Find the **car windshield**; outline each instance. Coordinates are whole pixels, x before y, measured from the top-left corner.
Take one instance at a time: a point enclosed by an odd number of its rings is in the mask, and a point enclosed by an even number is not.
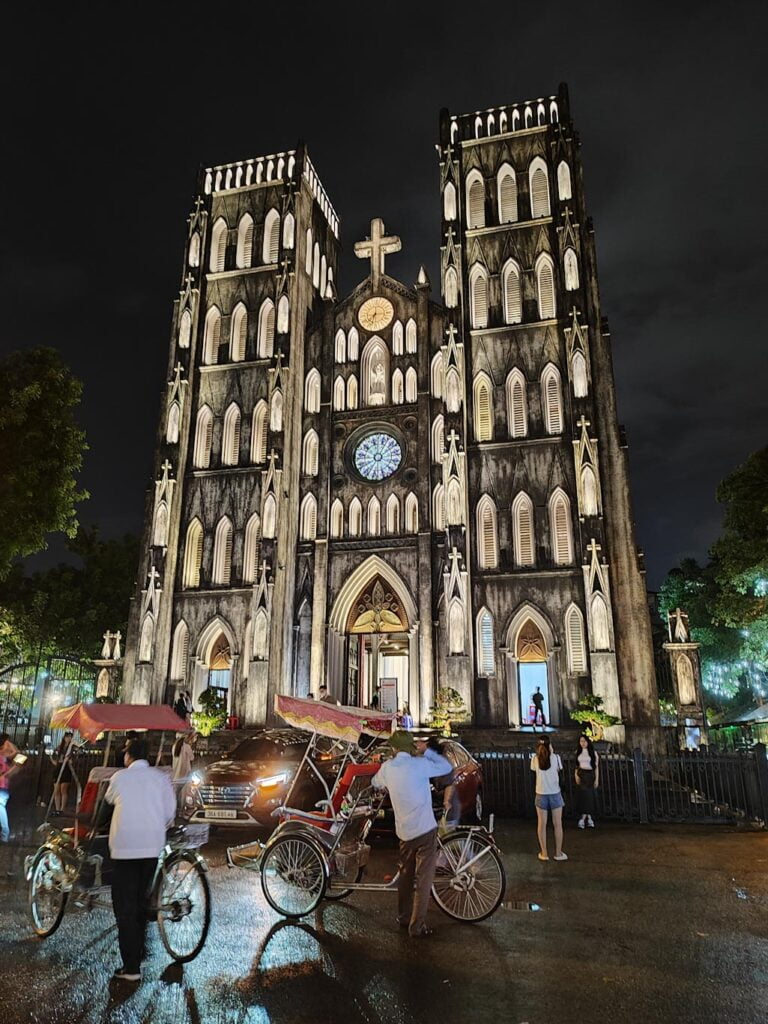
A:
[[[230,760],[241,761],[253,761],[276,760],[299,761],[303,755],[306,745],[306,741],[290,742],[285,742],[267,737],[253,737],[240,743],[230,755]]]

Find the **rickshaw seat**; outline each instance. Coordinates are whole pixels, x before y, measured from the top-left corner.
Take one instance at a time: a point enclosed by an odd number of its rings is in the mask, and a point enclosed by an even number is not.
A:
[[[340,812],[343,800],[356,780],[362,778],[370,779],[376,774],[381,766],[377,763],[364,763],[362,764],[349,764],[345,769],[339,782],[332,795],[332,801],[335,814]]]

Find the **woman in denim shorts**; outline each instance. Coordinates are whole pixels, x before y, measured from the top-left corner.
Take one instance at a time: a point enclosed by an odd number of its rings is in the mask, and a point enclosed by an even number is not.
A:
[[[536,774],[536,805],[538,824],[537,832],[540,848],[539,859],[545,861],[549,859],[546,838],[548,815],[551,810],[555,839],[555,849],[554,860],[563,861],[568,859],[562,848],[563,839],[562,814],[564,803],[560,789],[559,772],[563,768],[560,756],[554,753],[548,736],[544,735],[537,742],[536,752],[532,755],[530,767]]]

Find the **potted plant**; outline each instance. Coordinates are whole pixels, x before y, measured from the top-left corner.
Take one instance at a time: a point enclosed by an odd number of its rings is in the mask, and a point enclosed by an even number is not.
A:
[[[597,694],[589,694],[580,699],[576,709],[571,712],[570,716],[573,720],[583,725],[585,734],[596,744],[604,741],[604,730],[609,727],[622,724],[620,718],[612,715],[603,710],[603,697]]]
[[[200,694],[199,701],[201,710],[192,714],[192,724],[197,733],[204,737],[209,737],[211,733],[223,727],[226,720],[226,709],[224,696],[209,687]]]
[[[430,726],[440,730],[445,737],[451,737],[451,723],[457,721],[464,721],[467,716],[467,711],[459,692],[452,687],[444,687],[437,690],[435,703],[431,710],[429,722]]]

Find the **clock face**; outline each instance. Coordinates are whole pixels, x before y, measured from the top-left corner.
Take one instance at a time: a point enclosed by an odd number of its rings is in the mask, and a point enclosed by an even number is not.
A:
[[[373,297],[362,304],[358,312],[359,323],[366,331],[378,331],[387,327],[392,321],[394,314],[393,304],[383,297]]]
[[[356,469],[364,479],[376,482],[387,478],[396,472],[402,462],[402,450],[397,440],[389,434],[382,432],[376,432],[368,435],[356,446],[353,457]]]

